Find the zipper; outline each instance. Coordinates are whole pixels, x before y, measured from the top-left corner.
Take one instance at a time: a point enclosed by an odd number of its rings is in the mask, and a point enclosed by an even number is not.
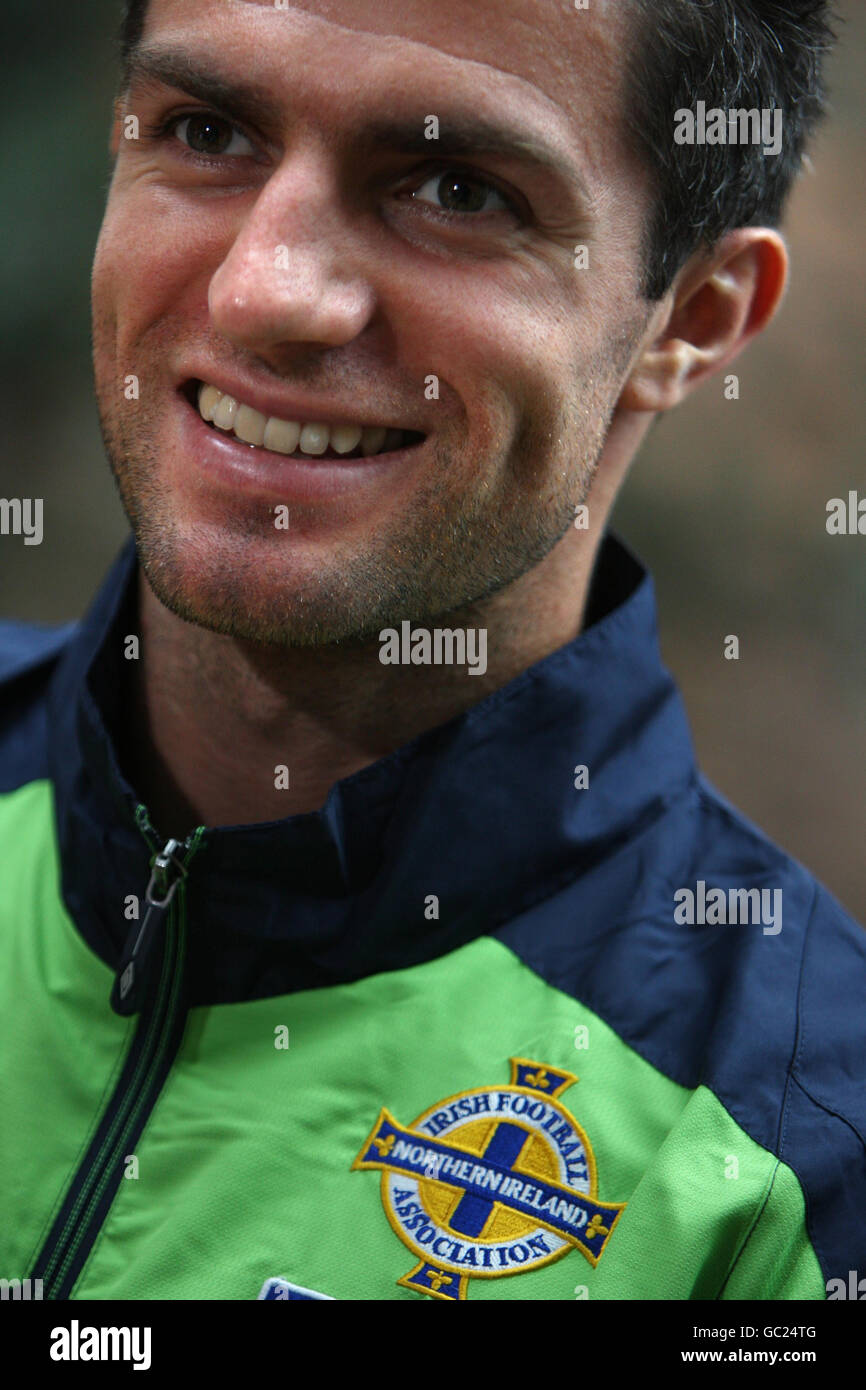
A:
[[[187,869],[180,853],[190,845],[171,838],[155,856],[151,875],[145,894],[145,914],[140,924],[136,923],[128,935],[116,974],[111,996],[111,1006],[120,1016],[129,1016],[138,1011],[144,994],[155,947],[160,937],[160,927],[166,928],[172,903],[178,888],[186,877]]]
[[[145,913],[140,923],[135,923],[126,940],[111,992],[111,1006],[124,1017],[140,1010],[140,1018],[119,1079],[94,1136],[69,1188],[35,1265],[33,1277],[42,1279],[45,1299],[68,1299],[102,1228],[123,1177],[126,1158],[132,1154],[176,1056],[185,1029],[186,1011],[183,988],[186,947],[186,912],[185,883],[190,862],[200,846],[205,830],[202,826],[184,841],[169,840],[160,848],[144,807],[136,808],[138,826],[152,852],[151,873],[145,894]]]

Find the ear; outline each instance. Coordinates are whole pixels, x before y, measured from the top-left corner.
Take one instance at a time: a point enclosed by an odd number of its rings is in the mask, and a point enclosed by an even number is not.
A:
[[[631,372],[618,403],[622,409],[657,413],[677,405],[708,377],[725,369],[772,320],[783,296],[787,282],[788,258],[785,242],[775,230],[767,228],[740,228],[726,235],[709,256],[699,252],[683,268],[653,319],[649,340]]]

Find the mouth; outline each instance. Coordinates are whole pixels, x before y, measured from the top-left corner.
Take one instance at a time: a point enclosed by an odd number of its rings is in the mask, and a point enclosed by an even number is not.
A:
[[[423,443],[426,437],[423,433],[395,427],[383,422],[356,424],[323,421],[289,420],[268,416],[205,381],[191,380],[181,388],[181,393],[210,429],[246,445],[255,453],[312,462],[354,461],[412,449]]]

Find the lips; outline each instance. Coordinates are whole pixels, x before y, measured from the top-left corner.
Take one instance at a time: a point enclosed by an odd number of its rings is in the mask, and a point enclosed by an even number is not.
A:
[[[397,428],[394,415],[364,420],[362,406],[353,422],[351,410],[334,402],[332,419],[322,399],[289,392],[288,386],[275,390],[251,380],[247,384],[222,377],[219,385],[206,379],[204,363],[198,376],[181,378],[176,387],[179,413],[172,412],[172,445],[165,454],[169,484],[200,517],[207,516],[210,524],[231,526],[240,509],[264,516],[271,526],[276,503],[291,507],[293,538],[354,524],[365,514],[370,520],[390,514],[398,498],[412,491],[421,477],[430,474],[429,434]]]
[[[403,450],[423,441],[423,434],[390,426],[386,422],[350,423],[323,420],[289,419],[263,413],[250,404],[208,382],[190,382],[186,393],[205,423],[257,451],[303,459],[359,459]]]

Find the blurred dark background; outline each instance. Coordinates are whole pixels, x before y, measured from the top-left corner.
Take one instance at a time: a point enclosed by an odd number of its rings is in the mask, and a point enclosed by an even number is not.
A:
[[[616,527],[653,569],[659,593],[665,657],[683,687],[703,768],[717,786],[771,836],[811,868],[856,915],[866,922],[864,775],[866,768],[866,537],[827,535],[826,503],[855,489],[866,497],[864,371],[864,201],[866,153],[862,90],[866,61],[866,6],[862,0],[842,4],[841,43],[830,70],[832,111],[791,205],[787,226],[793,266],[792,286],[777,323],[734,367],[740,378],[740,401],[726,401],[721,378],[656,426],[617,508]],[[0,616],[51,622],[66,620],[83,612],[126,531],[103,457],[92,393],[89,354],[89,270],[108,179],[108,123],[116,73],[114,39],[120,7],[116,0],[87,0],[87,4],[4,0],[6,75],[0,95],[0,189],[5,225],[0,288],[3,447],[0,451],[0,496],[44,497],[47,544],[29,547],[9,538],[0,545]],[[727,634],[740,637],[740,661],[722,657]]]

